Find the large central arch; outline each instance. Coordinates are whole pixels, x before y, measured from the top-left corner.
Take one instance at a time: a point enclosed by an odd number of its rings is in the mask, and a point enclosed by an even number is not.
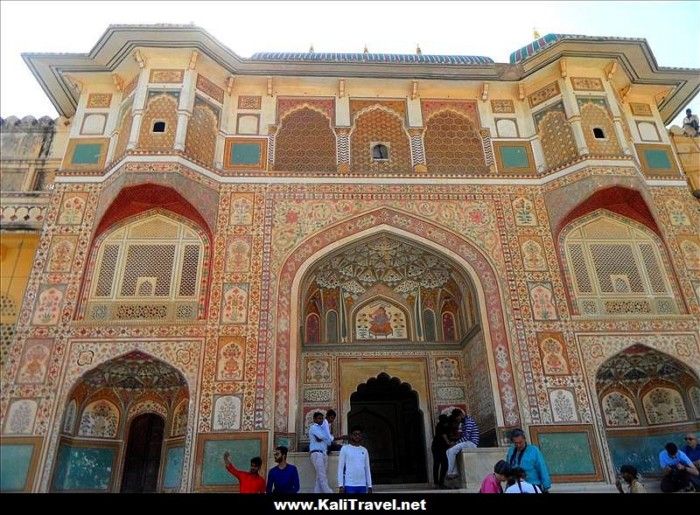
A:
[[[454,262],[464,270],[474,284],[480,308],[480,323],[486,342],[489,371],[496,408],[496,421],[499,426],[514,426],[520,423],[519,409],[515,393],[514,378],[509,349],[510,339],[504,317],[503,297],[495,270],[487,257],[467,239],[444,228],[406,213],[387,208],[380,208],[341,222],[309,237],[290,254],[282,266],[278,288],[276,345],[274,351],[274,429],[277,434],[291,436],[296,430],[295,416],[298,409],[295,393],[298,388],[298,363],[300,343],[300,335],[296,328],[299,312],[298,302],[302,280],[309,268],[324,256],[353,241],[381,232],[392,234],[432,249]]]

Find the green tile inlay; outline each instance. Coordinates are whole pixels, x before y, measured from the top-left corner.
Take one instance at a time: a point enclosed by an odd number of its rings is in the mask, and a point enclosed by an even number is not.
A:
[[[95,144],[77,144],[74,149],[71,164],[95,164],[99,163],[102,144],[97,143]]]
[[[231,164],[238,165],[256,165],[260,164],[261,154],[261,145],[257,143],[233,143],[231,155]]]
[[[595,465],[586,432],[568,432],[566,433],[548,433],[539,435],[539,445],[549,467],[550,473],[554,475],[590,475],[595,474]]]
[[[166,463],[164,471],[163,486],[164,488],[175,489],[180,486],[182,476],[182,472],[184,453],[184,446],[169,448],[166,454]]]
[[[671,170],[672,167],[667,150],[661,150],[647,149],[644,150],[647,163],[649,168],[656,169]]]
[[[108,491],[112,480],[112,467],[115,452],[114,448],[96,447],[71,447],[65,443],[61,443],[58,453],[56,466],[53,478],[53,490],[60,491],[69,491],[73,490],[82,491]]]
[[[29,444],[7,444],[0,447],[0,491],[5,492],[17,492],[25,489],[31,459],[33,450],[33,445]]]
[[[500,149],[502,163],[505,168],[529,168],[529,161],[526,149],[521,146],[501,146]]]

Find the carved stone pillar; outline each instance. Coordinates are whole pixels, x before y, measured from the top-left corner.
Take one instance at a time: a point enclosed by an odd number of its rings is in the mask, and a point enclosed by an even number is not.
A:
[[[337,169],[338,173],[349,173],[350,169],[349,135],[351,128],[349,127],[336,127],[336,140],[337,148],[336,146],[337,158]]]
[[[424,127],[411,127],[409,131],[411,147],[411,154],[413,167],[413,171],[417,173],[427,173],[428,169],[427,169],[424,146],[423,141]]]
[[[134,96],[132,107],[132,124],[127,146],[127,150],[131,150],[137,147],[146,99],[148,88],[149,70],[145,68],[142,68],[138,79]]]
[[[268,166],[268,170],[272,170],[274,165],[275,147],[275,143],[276,133],[278,129],[278,126],[271,123],[268,127],[268,154],[267,158]]]
[[[490,128],[482,128],[479,133],[481,138],[482,144],[483,154],[484,152],[485,163],[491,174],[497,173],[491,139],[491,132]]]

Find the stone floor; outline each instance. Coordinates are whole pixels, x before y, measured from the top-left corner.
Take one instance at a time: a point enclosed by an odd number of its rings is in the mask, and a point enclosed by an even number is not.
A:
[[[457,488],[436,489],[430,484],[409,484],[405,485],[376,485],[374,489],[375,493],[441,493],[449,494],[452,493],[474,493],[470,490]],[[553,485],[550,491],[552,493],[617,493],[615,485],[604,483],[562,483]],[[647,493],[660,493],[659,482],[655,479],[644,482]]]

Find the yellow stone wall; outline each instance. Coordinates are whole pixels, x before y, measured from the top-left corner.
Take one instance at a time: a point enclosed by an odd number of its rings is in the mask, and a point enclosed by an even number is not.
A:
[[[683,171],[687,177],[688,182],[691,190],[696,197],[700,198],[700,137],[691,138],[671,131],[670,136],[674,146]]]
[[[25,233],[15,234],[5,234],[0,235],[0,324],[2,348],[2,362],[4,362],[5,353],[14,334],[14,326],[18,318],[24,292],[26,288],[33,263],[34,256],[39,240],[38,235]]]

